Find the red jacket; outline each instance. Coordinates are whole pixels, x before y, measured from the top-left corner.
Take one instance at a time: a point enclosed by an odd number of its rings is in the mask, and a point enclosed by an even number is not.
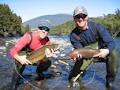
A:
[[[43,46],[44,45],[49,41],[49,38],[47,37],[43,39],[41,39],[40,36],[37,34],[37,32],[33,32],[31,33],[32,37],[30,35],[29,33],[26,33],[24,34],[25,35],[18,40],[18,42],[15,45],[14,47],[10,49],[10,54],[13,57],[15,54],[19,53],[21,50],[28,45],[30,49],[33,51]],[[29,45],[29,43],[31,44]],[[32,39],[31,38],[32,38]],[[32,41],[31,41],[32,40]],[[30,42],[31,42],[31,43]]]

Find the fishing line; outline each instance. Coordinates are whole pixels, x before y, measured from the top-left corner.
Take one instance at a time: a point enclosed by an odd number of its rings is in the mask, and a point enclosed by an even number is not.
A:
[[[16,62],[14,62],[11,60],[13,63],[13,69],[14,67],[15,71],[17,74],[17,75],[21,76],[19,77],[22,78],[24,82],[30,85],[31,87],[36,89],[37,90],[43,90],[37,87],[32,84],[27,80],[18,72],[17,67],[15,63]],[[51,90],[58,86],[61,82],[61,79],[59,82],[58,81],[56,85],[53,86],[55,87],[51,87],[53,88],[49,90]],[[60,49],[59,48],[55,51],[59,51]],[[59,79],[58,77],[58,79],[57,82]]]
[[[37,87],[32,84],[27,80],[18,72],[15,62],[13,62],[13,66],[15,70],[15,71],[24,81],[25,82],[37,90],[43,90]]]
[[[92,83],[94,79],[95,75],[95,69],[93,69],[93,76],[90,81],[84,84],[84,86],[86,86]],[[91,68],[91,67],[90,66],[90,68]]]
[[[20,74],[19,73],[17,70],[16,65],[14,62],[14,68],[17,73],[24,81],[25,82],[27,83],[34,88],[38,89],[36,90],[42,90],[32,84],[27,80]]]
[[[37,87],[32,84],[27,80],[20,74],[19,73],[16,67],[16,65],[17,64],[13,63],[15,65],[13,65],[15,70],[17,73],[24,81],[37,90],[43,90]],[[56,87],[61,83],[61,80],[58,80],[61,78],[59,78],[55,81],[59,81],[55,84],[54,83],[54,87],[53,87],[48,90],[52,90]]]

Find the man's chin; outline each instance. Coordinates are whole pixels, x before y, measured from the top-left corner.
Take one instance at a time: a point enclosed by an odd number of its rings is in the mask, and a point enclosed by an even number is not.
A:
[[[85,27],[81,26],[78,26],[79,29],[83,29]]]

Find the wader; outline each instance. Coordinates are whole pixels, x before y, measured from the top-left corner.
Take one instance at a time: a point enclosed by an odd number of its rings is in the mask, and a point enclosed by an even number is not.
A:
[[[24,70],[26,65],[22,65],[18,62],[15,60],[15,65],[16,65],[14,69],[13,75],[10,87],[11,87],[10,90],[17,90],[18,85],[19,87],[20,82],[19,82],[21,78],[20,75],[22,76],[22,74]],[[44,72],[42,71],[46,71],[51,65],[51,61],[46,58],[40,62],[37,63],[37,69],[36,72],[38,75],[38,76],[42,73]],[[24,54],[25,56],[26,52],[25,53],[23,50],[22,55]],[[36,64],[36,63],[34,64],[35,66]]]
[[[117,63],[118,64],[117,60],[118,62],[118,52],[116,50],[112,50],[114,51],[109,55],[108,55],[106,59],[99,59],[96,61],[95,59],[95,62],[105,62],[106,64],[106,73],[107,71],[106,80],[106,87],[109,82],[113,82],[114,81],[117,70],[117,65],[118,67]],[[90,67],[91,61],[89,60],[93,60],[94,63],[94,59],[86,60],[84,59],[79,59],[81,60],[77,60],[74,65],[71,71],[70,72],[68,79],[70,82],[75,78],[76,78],[79,73],[80,75],[80,77],[79,78],[84,76],[86,71],[87,68],[88,70],[89,65]],[[89,46],[86,47],[92,47],[93,48],[97,45],[94,44],[92,44]]]

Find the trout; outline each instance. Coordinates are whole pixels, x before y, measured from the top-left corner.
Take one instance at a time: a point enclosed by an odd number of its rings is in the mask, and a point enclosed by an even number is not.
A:
[[[54,49],[59,45],[57,44],[53,44],[51,45],[45,45],[42,47],[32,52],[26,57],[32,64],[42,60],[46,57],[45,54],[45,52],[46,48],[53,49]]]
[[[75,53],[77,52],[82,55],[82,58],[88,59],[93,58],[94,55],[99,53],[100,51],[98,49],[86,48],[79,48],[81,49],[76,49],[70,52],[69,54],[70,58],[72,58],[73,59],[78,57],[79,56]]]

